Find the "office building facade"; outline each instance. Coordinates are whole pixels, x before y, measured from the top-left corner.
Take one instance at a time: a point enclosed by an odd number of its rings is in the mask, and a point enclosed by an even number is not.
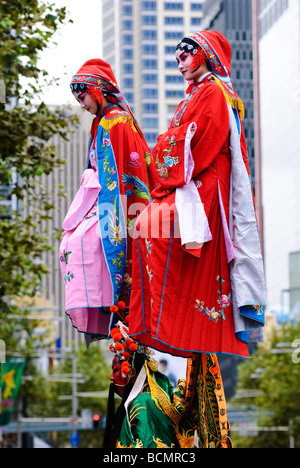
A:
[[[276,313],[283,307],[289,308],[291,289],[297,287],[293,292],[293,306],[297,302],[295,295],[300,299],[299,280],[294,279],[294,262],[290,262],[291,254],[300,251],[300,197],[299,186],[300,168],[299,164],[300,142],[300,0],[259,0],[259,24],[260,88],[262,175],[262,195],[264,211],[264,234],[266,279],[268,300],[268,309]]]
[[[124,94],[142,129],[149,147],[153,148],[156,143],[158,134],[164,133],[179,102],[185,98],[186,83],[183,78],[178,72],[175,57],[175,48],[178,41],[187,33],[201,29],[202,15],[202,1],[182,0],[174,0],[170,2],[162,0],[153,1],[135,0],[103,0],[103,58],[111,64],[121,89]]]

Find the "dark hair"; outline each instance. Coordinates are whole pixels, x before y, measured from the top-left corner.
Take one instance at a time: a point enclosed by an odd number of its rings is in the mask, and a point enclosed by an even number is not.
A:
[[[180,40],[176,46],[176,50],[181,49],[179,50],[183,50],[188,53],[193,53],[194,50],[198,51],[199,46],[195,41],[189,38],[183,38],[181,41]]]
[[[183,50],[183,51],[192,55],[196,55],[199,48],[200,48],[202,55],[206,65],[211,72],[213,70],[212,69],[208,59],[202,49],[193,39],[186,37],[179,41],[179,42],[176,47],[176,50]]]

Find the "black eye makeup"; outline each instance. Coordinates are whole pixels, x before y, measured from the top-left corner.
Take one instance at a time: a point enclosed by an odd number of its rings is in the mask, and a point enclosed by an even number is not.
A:
[[[85,92],[81,94],[80,94],[77,99],[79,101],[77,102],[82,102],[86,96],[87,93]]]
[[[182,62],[184,62],[186,60],[189,54],[185,52],[184,52],[179,56],[179,60],[177,57],[176,60],[179,65],[180,60]]]

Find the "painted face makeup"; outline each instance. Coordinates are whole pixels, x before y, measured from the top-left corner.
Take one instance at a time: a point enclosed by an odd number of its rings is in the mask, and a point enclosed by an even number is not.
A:
[[[201,69],[199,68],[198,67],[195,71],[194,68],[194,55],[191,54],[185,51],[178,49],[177,49],[175,53],[176,60],[178,64],[178,69],[180,73],[184,76],[185,80],[189,81],[194,80],[194,81],[200,78],[203,73]]]
[[[76,99],[79,103],[81,108],[85,109],[93,115],[96,115],[97,113],[98,108],[97,103],[88,92],[84,91],[85,92],[74,93],[75,100]]]

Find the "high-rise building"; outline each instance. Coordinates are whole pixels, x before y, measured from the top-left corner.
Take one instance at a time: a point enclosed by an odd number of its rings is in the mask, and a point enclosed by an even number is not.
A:
[[[292,257],[298,259],[300,256],[290,255],[300,251],[300,193],[299,189],[300,167],[299,163],[300,145],[300,0],[259,0],[259,28],[260,32],[259,45],[260,80],[261,140],[262,168],[262,196],[264,212],[264,238],[265,264],[268,305],[269,310],[277,312],[284,305],[289,308],[289,295],[293,292],[292,302],[295,306],[296,294],[300,302],[299,278],[295,278],[295,261],[290,262]]]
[[[186,34],[201,29],[202,14],[202,0],[174,0],[170,2],[162,0],[151,1],[137,0],[103,0],[103,59],[110,63],[116,75],[119,85],[142,129],[150,149],[157,143],[157,136],[165,131],[178,104],[185,96],[186,83],[183,78],[178,72],[175,57],[175,48],[178,41]]]

